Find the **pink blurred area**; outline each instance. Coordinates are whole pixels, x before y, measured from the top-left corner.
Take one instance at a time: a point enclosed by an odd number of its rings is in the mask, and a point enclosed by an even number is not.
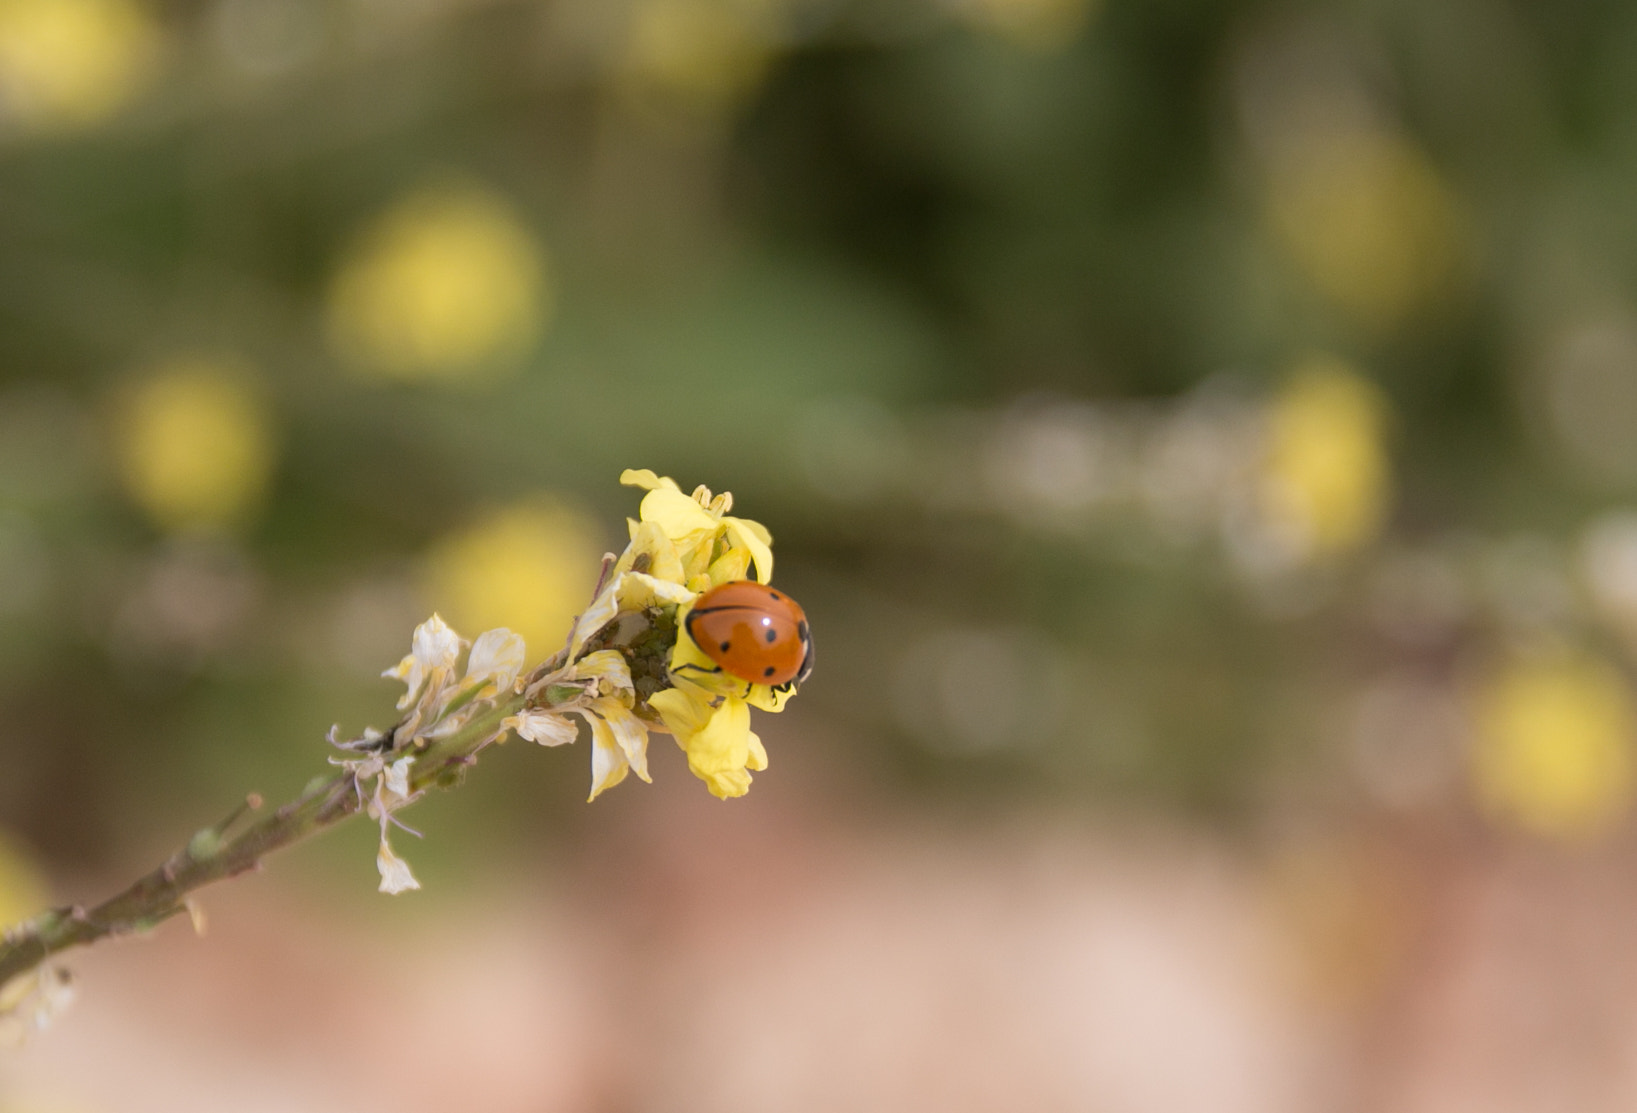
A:
[[[379,914],[303,896],[297,859],[206,892],[207,935],[173,922],[149,938],[73,955],[79,1000],[51,1029],[3,1061],[5,1110],[396,1112],[453,1110],[698,1113],[925,1110],[1278,1113],[1330,1109],[1488,1113],[1625,1110],[1637,1102],[1637,967],[1628,930],[1637,887],[1612,852],[1550,852],[1447,832],[1375,829],[1346,846],[1242,840],[1133,812],[1092,822],[1063,811],[962,813],[841,798],[808,759],[790,755],[741,802],[714,801],[665,763],[655,786],[623,786],[553,871],[522,872],[458,897],[435,887],[382,902]]]

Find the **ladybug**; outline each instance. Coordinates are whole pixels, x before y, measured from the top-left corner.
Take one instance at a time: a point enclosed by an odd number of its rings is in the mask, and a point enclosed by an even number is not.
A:
[[[686,631],[703,652],[727,674],[750,683],[781,687],[801,684],[812,671],[813,649],[809,626],[802,607],[787,595],[757,581],[743,580],[721,584],[700,595],[685,620]]]

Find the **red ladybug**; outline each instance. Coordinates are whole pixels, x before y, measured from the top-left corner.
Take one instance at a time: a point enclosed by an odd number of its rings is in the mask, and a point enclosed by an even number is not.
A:
[[[786,594],[756,581],[742,580],[718,585],[699,596],[685,621],[686,631],[703,652],[728,675],[756,684],[780,687],[804,682],[812,670],[813,650],[809,626],[802,608]]]

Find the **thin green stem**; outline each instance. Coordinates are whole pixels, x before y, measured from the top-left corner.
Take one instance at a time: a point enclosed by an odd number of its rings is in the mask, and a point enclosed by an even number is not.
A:
[[[187,909],[188,895],[204,886],[255,869],[268,854],[312,836],[364,809],[366,795],[352,770],[344,770],[309,786],[299,797],[230,836],[228,831],[247,809],[241,807],[221,823],[201,830],[161,865],[109,899],[89,909],[77,905],[53,909],[6,930],[0,937],[0,988],[60,952],[113,936],[130,935],[148,930]],[[405,749],[392,757],[414,754],[409,781],[412,791],[452,785],[500,733],[500,723],[523,706],[524,696],[514,695],[498,701],[449,736]]]

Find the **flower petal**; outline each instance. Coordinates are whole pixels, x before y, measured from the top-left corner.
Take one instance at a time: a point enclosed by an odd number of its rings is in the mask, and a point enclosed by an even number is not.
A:
[[[773,572],[773,559],[771,551],[771,536],[762,524],[746,519],[727,517],[722,519],[722,524],[732,547],[747,549],[755,566],[758,580],[764,584],[770,582]]]
[[[751,684],[742,695],[746,702],[758,709],[773,713],[779,713],[796,693],[796,687],[792,684],[776,687]]]
[[[555,746],[572,743],[578,738],[578,726],[564,716],[540,709],[528,709],[503,721],[502,727],[516,730],[519,736],[526,740],[546,746]]]
[[[402,659],[399,665],[382,673],[383,677],[400,679],[406,682],[408,690],[397,704],[399,710],[406,709],[416,700],[428,678],[437,667],[453,670],[462,644],[460,637],[436,613],[417,627],[413,635],[411,654]]]
[[[642,500],[640,514],[642,521],[657,523],[670,539],[683,549],[699,544],[704,539],[714,537],[719,525],[718,520],[691,498],[677,491],[665,489],[651,490]]]
[[[603,718],[631,768],[639,778],[646,782],[651,782],[646,765],[647,726],[618,698],[605,697],[594,700],[591,705],[591,710]]]
[[[399,759],[386,766],[381,775],[383,792],[387,798],[382,802],[389,808],[396,807],[408,802],[411,794],[408,778],[408,773],[415,759],[411,754]]]
[[[601,650],[588,654],[573,666],[566,678],[575,680],[594,679],[599,681],[599,687],[608,692],[628,692],[633,690],[633,684],[628,665],[623,654],[616,650]]]
[[[588,802],[595,799],[598,795],[621,782],[629,770],[629,763],[612,730],[605,719],[585,709],[578,709],[591,727],[593,744],[592,759],[592,784]]]
[[[730,546],[725,553],[711,564],[707,574],[712,586],[747,579],[751,556],[750,552],[747,548]]]
[[[498,693],[511,691],[526,662],[525,639],[503,627],[484,632],[475,640],[469,653],[465,681],[467,685],[488,685],[479,694],[480,698],[488,698]]]
[[[672,490],[680,490],[675,481],[667,477],[661,477],[649,469],[625,469],[621,474],[619,481],[621,485],[639,487],[649,490],[664,488]]]
[[[633,571],[615,576],[576,622],[570,640],[569,659],[577,657],[588,641],[622,612],[642,610],[663,603],[680,604],[691,600],[694,594],[678,583]]]
[[[632,524],[631,540],[616,566],[615,572],[619,573],[636,569],[639,558],[646,557],[646,568],[639,569],[660,578],[680,583],[684,582],[683,565],[675,545],[657,522],[640,522]]]
[[[752,760],[749,706],[742,700],[730,695],[714,708],[683,689],[673,688],[655,694],[648,702],[659,714],[686,753],[691,771],[706,783],[712,794],[723,799],[745,795],[752,779],[746,769]],[[765,766],[765,750],[759,758]]]
[[[393,894],[422,888],[414,877],[407,862],[394,853],[383,835],[377,855],[377,865],[381,880],[378,892]]]

